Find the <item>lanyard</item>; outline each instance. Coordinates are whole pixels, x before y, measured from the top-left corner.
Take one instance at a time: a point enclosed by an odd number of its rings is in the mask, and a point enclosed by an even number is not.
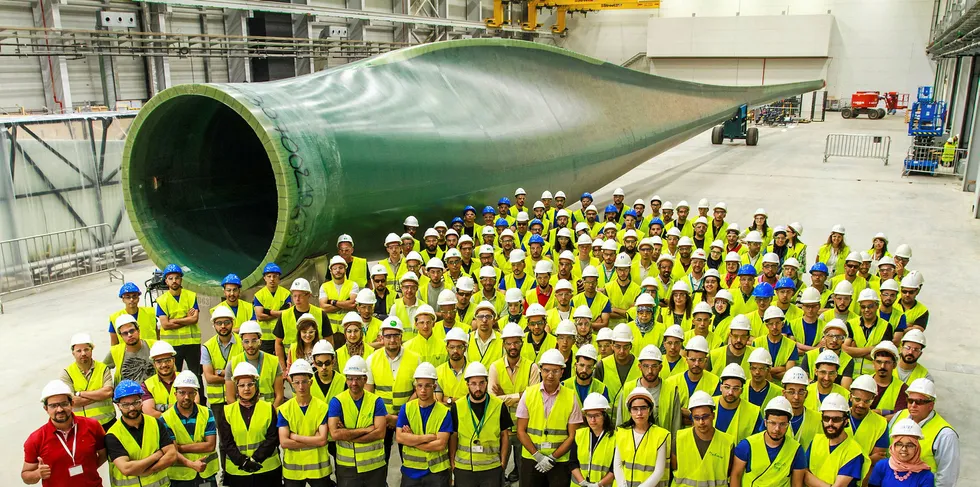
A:
[[[474,426],[474,437],[478,438],[483,428],[489,412],[485,409],[483,416],[480,419],[478,423],[476,419],[473,408],[472,402],[469,396],[467,396],[467,401],[470,412],[470,416]]]
[[[72,429],[69,433],[73,432],[76,434],[73,436],[72,447],[69,452],[66,441],[62,438],[60,433],[56,432],[56,436],[66,452],[72,460],[72,465],[75,466],[76,465],[75,458],[75,454],[78,434],[77,429],[77,423],[72,425]]]

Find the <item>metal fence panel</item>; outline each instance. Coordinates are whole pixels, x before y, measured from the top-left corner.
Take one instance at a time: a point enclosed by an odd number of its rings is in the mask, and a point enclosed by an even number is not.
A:
[[[868,158],[881,159],[887,166],[890,149],[891,137],[887,136],[864,134],[828,134],[826,139],[824,157],[825,164],[830,157]]]
[[[967,153],[966,149],[956,149],[952,161],[942,161],[943,147],[912,145],[907,151],[903,165],[903,177],[912,174],[928,174],[934,176],[944,175],[962,177],[966,165]]]

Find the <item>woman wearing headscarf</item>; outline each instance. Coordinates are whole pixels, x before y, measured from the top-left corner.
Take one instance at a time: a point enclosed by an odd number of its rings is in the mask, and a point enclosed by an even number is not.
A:
[[[934,483],[934,474],[930,471],[930,467],[920,458],[921,450],[920,441],[923,437],[921,429],[915,421],[909,418],[904,418],[895,423],[890,431],[891,436],[890,457],[877,462],[874,467],[868,479],[868,487],[932,487]]]

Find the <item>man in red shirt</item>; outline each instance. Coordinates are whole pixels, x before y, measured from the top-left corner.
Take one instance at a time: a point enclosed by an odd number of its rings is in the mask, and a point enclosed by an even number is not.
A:
[[[107,461],[103,429],[97,420],[74,415],[72,411],[73,392],[65,383],[56,380],[48,383],[42,391],[41,401],[51,420],[32,433],[24,444],[24,462],[21,477],[26,484],[35,484],[40,481],[44,487],[101,487],[103,483],[97,469]]]

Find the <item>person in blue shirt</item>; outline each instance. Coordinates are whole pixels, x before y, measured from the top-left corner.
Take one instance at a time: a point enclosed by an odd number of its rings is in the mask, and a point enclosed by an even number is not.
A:
[[[930,466],[920,459],[921,449],[919,441],[923,436],[920,426],[913,420],[909,418],[904,418],[896,422],[892,428],[892,443],[890,449],[890,458],[877,462],[872,470],[868,480],[868,487],[933,487],[935,480],[934,473],[930,471]]]
[[[792,414],[792,407],[784,397],[776,396],[766,405],[764,413],[765,430],[739,442],[735,448],[730,481],[730,487],[737,487],[757,485],[789,485],[793,487],[802,487],[807,470],[808,462],[803,449],[791,435],[787,435]],[[766,451],[767,457],[759,455],[753,456],[752,450],[763,445]],[[773,463],[780,455],[791,458],[791,462],[782,462],[777,465]],[[783,479],[789,479],[789,483],[782,483]]]
[[[395,431],[395,441],[401,445],[402,468],[402,487],[446,487],[450,485],[451,473],[448,454],[449,438],[453,431],[452,418],[449,407],[435,400],[434,394],[437,374],[434,366],[426,361],[419,365],[414,374],[416,399],[409,402],[399,410]]]
[[[340,464],[343,459],[341,446],[345,444],[352,450],[358,447],[366,450],[365,456],[377,450],[373,447],[382,448],[387,428],[386,422],[387,410],[381,398],[363,389],[366,384],[368,371],[365,360],[359,355],[353,355],[345,365],[342,373],[346,379],[347,390],[330,399],[327,414],[330,437],[337,443],[338,453],[335,459],[337,465],[336,476],[339,485],[357,487],[379,487],[384,485],[387,474],[386,459],[374,463],[372,468],[359,468],[348,459],[347,464]],[[358,411],[358,422],[345,424],[343,407],[345,403]],[[365,407],[372,411],[371,415],[373,419],[369,426],[366,416],[360,412]],[[354,462],[360,453],[354,452]],[[365,402],[365,397],[371,398]]]
[[[813,487],[857,487],[861,484],[864,463],[867,459],[860,446],[849,433],[850,429],[848,424],[849,410],[847,401],[841,394],[829,393],[820,405],[823,434],[815,437],[808,450],[809,470],[806,475],[806,485]]]

